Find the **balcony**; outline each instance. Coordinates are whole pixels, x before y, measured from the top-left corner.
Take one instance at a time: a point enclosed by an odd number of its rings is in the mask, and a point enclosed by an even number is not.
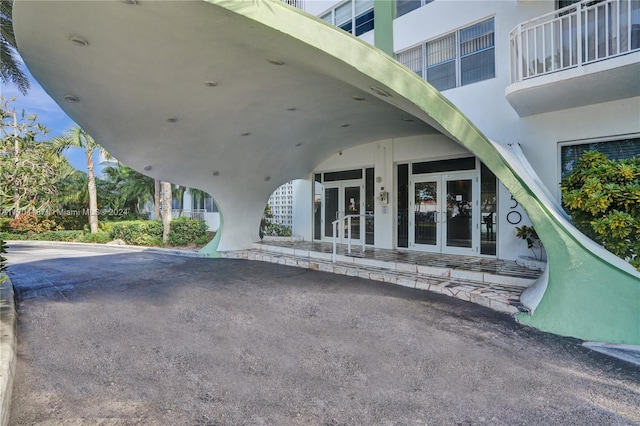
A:
[[[640,73],[640,1],[608,0],[601,1],[585,0],[518,25],[510,34],[511,85],[506,89],[506,97],[520,116],[524,116],[616,100],[640,95],[640,85],[637,80]]]

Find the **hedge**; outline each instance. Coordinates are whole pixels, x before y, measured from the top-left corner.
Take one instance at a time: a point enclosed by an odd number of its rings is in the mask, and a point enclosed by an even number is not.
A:
[[[39,233],[23,232],[0,232],[0,239],[7,240],[35,240],[54,241],[75,242],[106,243],[115,239],[123,240],[126,244],[148,246],[163,246],[162,238],[163,228],[161,221],[139,220],[133,221],[122,221],[114,222],[100,221],[99,226],[99,232],[92,234],[86,230],[65,230],[47,231]],[[193,244],[204,245],[210,240],[211,235],[207,231],[207,226],[203,221],[194,219],[180,218],[172,221],[169,237],[169,246],[185,246]]]

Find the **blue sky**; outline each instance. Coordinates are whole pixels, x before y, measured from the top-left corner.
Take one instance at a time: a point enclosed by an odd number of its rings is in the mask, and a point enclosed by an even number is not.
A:
[[[27,95],[23,96],[15,86],[11,85],[0,85],[0,93],[5,99],[16,98],[12,105],[19,113],[23,109],[27,115],[37,114],[37,122],[45,126],[50,132],[43,139],[52,138],[63,134],[75,124],[58,105],[54,102],[23,65],[22,68],[28,76],[31,83],[31,87]],[[79,149],[69,149],[66,153],[67,158],[75,168],[86,172],[86,155],[84,151]],[[97,153],[93,161],[97,163]],[[102,169],[98,165],[97,170]]]

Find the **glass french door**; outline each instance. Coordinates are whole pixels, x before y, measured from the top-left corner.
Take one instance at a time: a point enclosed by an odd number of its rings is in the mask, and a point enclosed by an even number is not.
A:
[[[479,239],[479,215],[477,207],[478,194],[477,173],[451,173],[416,176],[412,177],[410,193],[409,247],[418,250],[455,254],[477,254]]]
[[[325,183],[324,188],[323,207],[322,211],[323,231],[323,239],[327,241],[332,241],[333,233],[332,225],[334,221],[350,215],[356,215],[351,220],[351,239],[352,243],[360,243],[362,236],[361,223],[362,221],[360,216],[364,210],[364,185],[359,181],[343,181],[332,183]],[[348,221],[344,220],[343,226],[338,226],[338,241],[345,242],[349,236],[347,227]]]

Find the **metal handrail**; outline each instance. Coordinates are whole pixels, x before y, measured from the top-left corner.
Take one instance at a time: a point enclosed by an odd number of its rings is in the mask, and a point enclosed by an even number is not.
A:
[[[341,223],[344,225],[345,218],[347,221],[347,234],[348,254],[351,254],[351,219],[354,217],[364,218],[365,220],[361,220],[360,225],[360,236],[362,243],[362,251],[364,254],[365,248],[365,240],[364,227],[366,218],[366,215],[346,215],[340,219],[336,219],[336,220],[332,222],[332,238],[333,242],[332,261],[334,263],[336,263],[337,253],[337,234],[338,224]]]

